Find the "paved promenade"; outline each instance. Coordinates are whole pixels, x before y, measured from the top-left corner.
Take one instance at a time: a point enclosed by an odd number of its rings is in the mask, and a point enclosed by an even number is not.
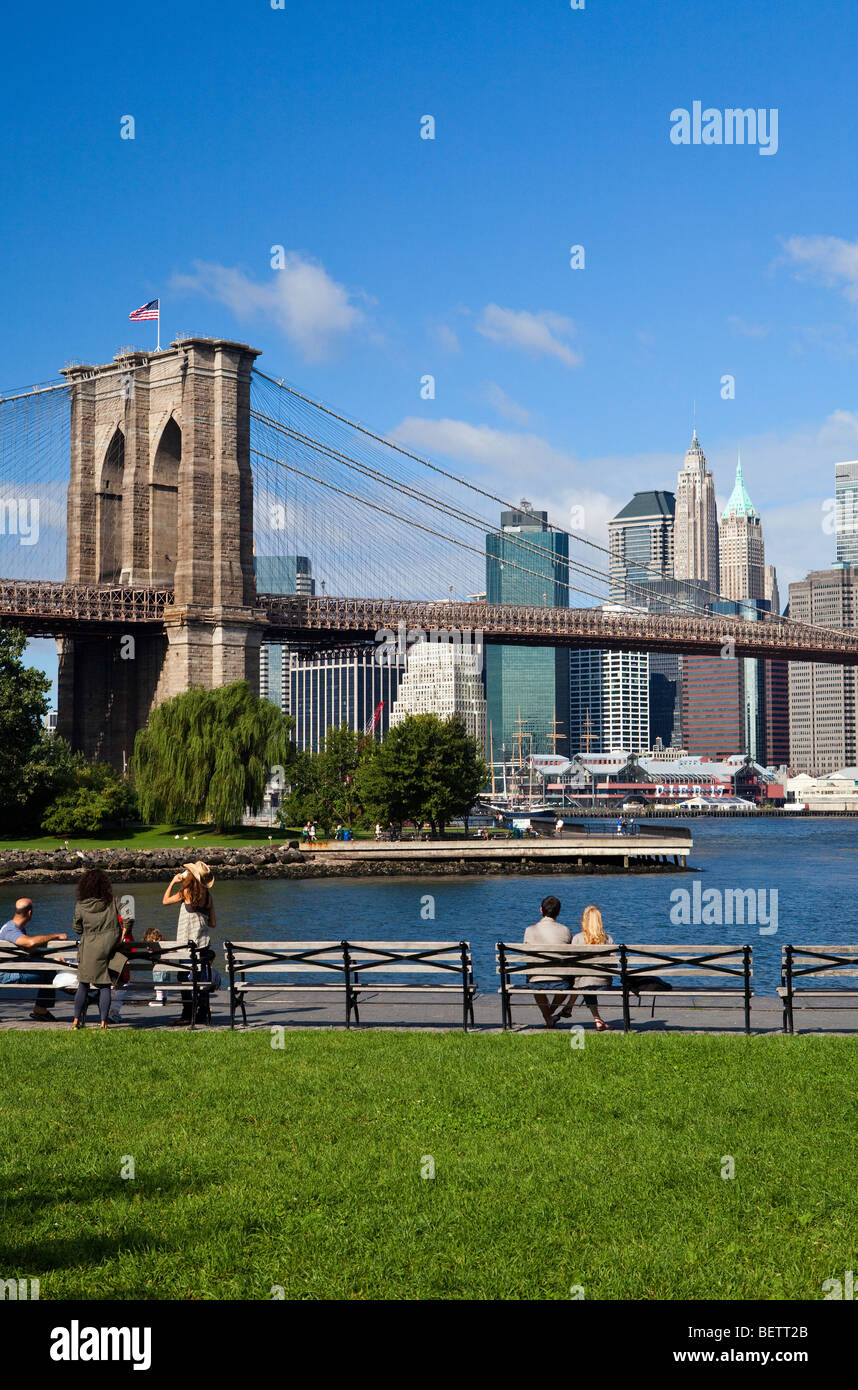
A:
[[[650,1005],[632,1008],[632,1027],[635,1032],[743,1034],[743,1010],[740,1002],[729,1008],[709,1004],[703,995],[694,1003],[666,998],[656,1001],[654,1016]],[[461,1029],[461,1006],[437,998],[412,1004],[366,994],[360,1004],[362,1028],[433,1031]],[[277,1024],[289,1028],[344,1028],[344,1003],[340,1000],[279,1000],[274,997],[250,1004],[248,1029],[265,1029]],[[858,1033],[858,1008],[840,1003],[820,1009],[804,1008],[795,1010],[796,1033],[835,1034]],[[72,1001],[61,995],[54,1010],[57,1023],[37,1023],[27,1017],[33,1003],[0,997],[0,1029],[71,1029]],[[169,1003],[157,1010],[146,1003],[126,1004],[120,1028],[161,1028],[172,1033],[167,1021],[179,1015],[178,1003]],[[782,1005],[776,996],[760,996],[752,1000],[752,1032],[759,1035],[780,1033],[782,1023]],[[498,994],[486,994],[475,999],[475,1032],[500,1032],[500,1002]],[[513,1005],[514,1030],[518,1032],[545,1032],[544,1026],[535,1005],[523,1001]],[[564,1020],[556,1031],[567,1032],[577,1025],[596,1036],[590,1011],[579,1005],[570,1020]],[[213,998],[214,1032],[229,1025],[228,1003],[225,991]],[[617,1030],[622,1031],[621,1010],[616,1006],[606,1006],[601,1013]],[[93,1006],[87,1014],[87,1028],[98,1028],[97,1008]]]

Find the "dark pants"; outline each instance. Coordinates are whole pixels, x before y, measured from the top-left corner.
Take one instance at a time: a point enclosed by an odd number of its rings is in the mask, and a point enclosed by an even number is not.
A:
[[[85,982],[79,982],[75,996],[74,1007],[74,1017],[83,1022],[86,1012],[90,988],[95,988],[98,992],[100,1022],[107,1022],[111,1001],[111,985],[92,986]]]

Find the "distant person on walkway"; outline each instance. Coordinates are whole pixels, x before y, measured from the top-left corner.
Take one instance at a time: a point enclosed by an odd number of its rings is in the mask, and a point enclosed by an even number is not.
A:
[[[108,966],[122,938],[122,929],[111,881],[102,869],[89,869],[83,873],[78,883],[73,925],[80,939],[78,955],[78,987],[75,995],[73,1029],[80,1029],[84,1024],[90,987],[98,991],[100,1029],[107,1029],[111,1001],[111,987],[113,983]]]
[[[175,874],[163,896],[163,905],[180,904],[176,938],[178,945],[185,945],[193,942],[203,952],[207,952],[210,944],[210,933],[216,926],[214,905],[211,890],[215,878],[209,866],[202,861],[184,864],[182,873]],[[192,1015],[192,999],[189,991],[184,997],[181,1016],[171,1022],[177,1027],[190,1023]],[[211,978],[210,963],[202,963],[200,970],[200,979],[205,981]],[[179,885],[174,892],[174,885]]]
[[[309,839],[311,844],[315,844],[316,840],[316,827],[315,823],[310,823],[309,830]]]
[[[554,949],[572,944],[572,937],[567,927],[556,921],[562,906],[555,896],[547,896],[541,903],[542,920],[526,928],[524,935],[524,944],[537,948]],[[556,1019],[555,1011],[564,1004],[566,996],[558,993],[553,1000],[546,994],[536,993],[533,998],[542,1015],[547,1028],[554,1028]],[[545,983],[563,988],[571,985],[571,979],[557,975],[557,970],[548,966],[546,970],[528,974],[529,984]]]
[[[382,837],[382,832],[380,823],[376,823],[375,830],[375,840],[380,841]]]
[[[555,824],[555,832],[558,837],[561,837],[564,827],[564,820],[559,815]]]
[[[40,948],[55,940],[68,940],[68,933],[29,935],[27,931],[34,911],[32,900],[22,897],[16,901],[14,916],[0,928],[0,940],[31,950]],[[56,1021],[50,1011],[55,1003],[55,991],[50,988],[38,990],[33,1008],[29,1017],[36,1021]],[[0,984],[42,983],[43,977],[38,971],[5,971],[0,974]]]
[[[584,909],[581,920],[582,930],[572,938],[572,945],[613,945],[613,939],[605,932],[601,913],[597,906],[589,905]],[[606,987],[611,981],[606,975],[574,976],[575,987],[582,990],[589,990]],[[591,993],[583,993],[583,1002],[590,1010],[594,1019],[596,1031],[611,1031],[610,1025],[600,1017],[596,995]],[[571,996],[558,1017],[566,1017],[570,1016],[578,996]]]

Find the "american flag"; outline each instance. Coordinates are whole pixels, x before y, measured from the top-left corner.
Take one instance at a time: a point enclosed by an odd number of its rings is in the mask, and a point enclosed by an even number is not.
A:
[[[128,315],[130,321],[159,320],[159,298],[148,302]]]

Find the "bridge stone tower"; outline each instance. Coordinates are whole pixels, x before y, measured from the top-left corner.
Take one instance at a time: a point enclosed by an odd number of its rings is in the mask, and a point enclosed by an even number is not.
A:
[[[250,375],[257,352],[244,343],[189,337],[159,352],[120,352],[111,364],[66,368],[71,391],[71,463],[67,518],[67,583],[173,589],[173,602],[165,611],[164,629],[60,639],[58,731],[86,754],[122,766],[132,756],[134,737],[156,703],[195,685],[210,688],[245,678],[257,689],[262,626],[257,617],[253,556],[253,493],[250,460]]]

